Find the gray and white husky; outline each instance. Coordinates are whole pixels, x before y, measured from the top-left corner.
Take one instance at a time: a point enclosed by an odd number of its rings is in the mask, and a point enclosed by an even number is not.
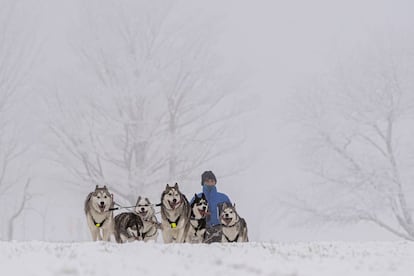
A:
[[[114,232],[115,238],[118,243],[122,243],[140,240],[142,240],[142,235],[143,223],[140,217],[136,214],[132,212],[122,213],[117,215],[114,219],[115,223],[114,228]]]
[[[147,241],[152,240],[156,241],[158,236],[158,229],[161,227],[155,215],[155,211],[154,207],[151,203],[148,198],[144,198],[139,196],[137,200],[135,208],[135,212],[139,215],[143,223],[143,227],[141,232],[142,240]]]
[[[244,219],[240,217],[236,211],[235,206],[230,205],[226,203],[223,203],[220,209],[220,219],[222,226],[222,242],[248,242],[248,232],[247,225]]]
[[[100,240],[109,241],[110,237],[114,230],[114,225],[113,212],[109,209],[113,207],[113,196],[108,190],[105,185],[102,189],[96,185],[95,190],[87,195],[84,205],[84,209],[87,221],[87,224],[90,230],[93,242],[94,241]]]
[[[206,229],[206,217],[208,213],[208,203],[204,193],[199,197],[196,193],[190,206],[191,208],[191,213],[187,232],[185,241],[189,243],[202,243],[205,241]]]
[[[187,230],[190,216],[190,207],[189,203],[184,194],[181,193],[177,183],[172,187],[167,184],[161,196],[161,208],[162,228],[162,232],[164,243],[180,243],[184,242],[186,235]]]

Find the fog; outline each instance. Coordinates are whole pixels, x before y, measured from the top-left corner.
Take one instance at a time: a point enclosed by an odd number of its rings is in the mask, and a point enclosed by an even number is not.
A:
[[[201,190],[200,175],[204,170],[212,170],[218,178],[217,188],[228,195],[248,224],[250,239],[254,241],[324,240],[375,240],[414,239],[412,166],[413,160],[414,70],[413,2],[409,1],[168,1],[60,1],[0,0],[0,98],[1,156],[0,201],[2,206],[0,239],[64,241],[90,240],[82,204],[96,184],[106,185],[118,195],[120,204],[135,204],[134,199],[141,193],[157,203],[166,184],[177,182],[188,197]],[[125,129],[134,120],[138,121],[131,126],[135,162],[127,169],[119,163],[129,146]],[[171,117],[178,118],[176,128],[171,128]]]

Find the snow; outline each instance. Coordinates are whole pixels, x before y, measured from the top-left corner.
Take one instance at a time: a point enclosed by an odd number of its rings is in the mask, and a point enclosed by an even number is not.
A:
[[[100,242],[68,243],[32,242],[0,242],[0,266],[2,270],[2,275],[97,275],[101,276],[110,275],[266,275],[289,275],[293,276],[312,275],[319,276],[366,275],[411,275],[414,270],[414,244],[409,242],[340,242],[262,243],[228,244],[215,244],[207,245],[146,243],[140,242],[121,244]]]

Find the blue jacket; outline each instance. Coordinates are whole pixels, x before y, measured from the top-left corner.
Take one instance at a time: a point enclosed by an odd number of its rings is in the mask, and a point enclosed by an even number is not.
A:
[[[217,192],[217,190],[216,186],[211,186],[203,185],[203,192],[205,195],[207,199],[209,208],[210,215],[207,219],[207,226],[209,227],[220,224],[219,216],[219,212],[218,210],[220,205],[225,202],[229,204],[231,204],[231,202],[227,195]],[[202,196],[202,193],[199,193],[198,196]],[[194,197],[191,201],[192,202],[194,201]]]

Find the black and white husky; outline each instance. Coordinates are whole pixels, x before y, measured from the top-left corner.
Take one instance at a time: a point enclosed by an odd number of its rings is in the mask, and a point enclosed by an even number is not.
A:
[[[143,223],[139,215],[135,213],[131,212],[125,212],[127,213],[122,213],[115,216],[114,221],[114,232],[115,238],[118,243],[122,243],[140,240],[142,240],[142,235]]]
[[[177,183],[172,187],[167,184],[161,196],[161,208],[162,228],[162,232],[164,243],[180,243],[184,242],[186,236],[186,232],[188,228],[188,224],[190,216],[190,207],[189,203],[184,194],[181,193]]]
[[[227,203],[223,203],[220,209],[220,219],[222,226],[222,242],[248,242],[248,233],[247,225],[244,219],[239,216],[235,209],[235,205],[228,205]]]
[[[99,188],[97,184],[93,192],[89,193],[84,203],[84,209],[87,221],[87,224],[90,230],[93,241],[102,240],[106,241],[110,241],[110,237],[114,230],[114,225],[113,212],[109,209],[113,207],[113,197],[108,190],[106,186]]]
[[[153,240],[156,241],[158,236],[158,230],[160,225],[155,215],[155,211],[154,207],[151,203],[148,198],[144,198],[139,196],[137,200],[135,208],[135,212],[139,215],[143,223],[143,227],[141,232],[142,238],[145,241]]]
[[[194,199],[190,206],[191,208],[191,213],[187,232],[185,241],[189,243],[203,243],[205,239],[206,227],[206,216],[208,213],[208,202],[203,192],[203,194],[199,197],[195,193]]]

